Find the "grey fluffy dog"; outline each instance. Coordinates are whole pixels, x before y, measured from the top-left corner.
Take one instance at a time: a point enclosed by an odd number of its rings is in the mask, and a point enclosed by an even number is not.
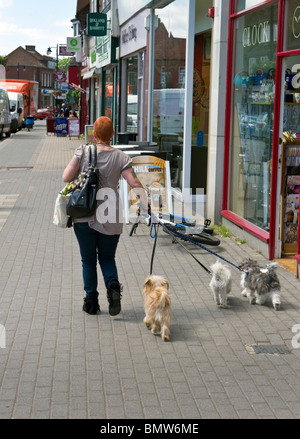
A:
[[[275,310],[279,310],[281,305],[280,290],[280,282],[276,272],[277,263],[268,263],[265,267],[260,266],[257,262],[251,259],[247,259],[240,264],[240,268],[243,272],[241,278],[241,285],[243,289],[242,294],[243,296],[248,298],[251,304],[255,304],[263,305],[268,298],[271,298],[272,303]]]
[[[231,283],[232,283],[230,270],[224,265],[218,261],[211,266],[212,278],[210,283],[210,287],[213,293],[214,299],[216,304],[226,309],[227,305],[227,296],[231,290]]]

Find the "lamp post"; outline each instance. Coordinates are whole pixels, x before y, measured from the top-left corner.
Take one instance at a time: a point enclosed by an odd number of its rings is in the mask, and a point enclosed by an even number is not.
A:
[[[56,49],[56,74],[58,71],[58,48],[59,44],[55,45],[57,46],[49,46],[46,53],[47,53],[48,57],[52,52],[51,48],[52,49]],[[54,88],[56,90],[58,90],[57,83],[56,81],[52,81],[55,83]],[[56,109],[57,107],[57,95],[56,98],[55,103]]]
[[[55,48],[56,50],[56,70],[58,70],[58,44],[55,46],[49,46],[47,50],[47,55],[49,56],[52,52],[52,50],[50,49]]]

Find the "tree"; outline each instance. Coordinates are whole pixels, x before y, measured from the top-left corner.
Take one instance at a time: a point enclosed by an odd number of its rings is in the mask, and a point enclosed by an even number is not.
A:
[[[63,58],[65,59],[61,59],[58,63],[58,70],[62,71],[66,74],[67,74],[70,63],[71,62],[71,58]]]
[[[80,96],[80,92],[76,90],[69,90],[67,94],[67,102],[72,105],[75,105],[75,107],[78,107]]]
[[[7,55],[5,56],[1,56],[0,54],[0,64],[4,66],[6,66],[8,61],[8,57]]]

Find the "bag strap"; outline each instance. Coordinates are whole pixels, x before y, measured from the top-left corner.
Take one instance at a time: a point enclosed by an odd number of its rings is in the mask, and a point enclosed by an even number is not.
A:
[[[97,148],[95,144],[93,144],[94,148],[94,166],[96,169],[97,163]]]
[[[97,162],[97,148],[95,144],[93,144],[94,150],[94,162],[93,167],[96,168]],[[92,149],[90,145],[89,146],[89,167],[91,167],[92,163]]]

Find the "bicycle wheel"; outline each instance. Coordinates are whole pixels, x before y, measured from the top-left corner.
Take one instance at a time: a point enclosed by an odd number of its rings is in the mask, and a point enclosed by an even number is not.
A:
[[[171,234],[173,232],[181,233],[180,234],[179,238],[185,241],[189,241],[190,238],[194,241],[204,245],[218,246],[219,245],[221,241],[217,237],[203,232],[195,234],[183,233],[182,227],[174,226],[168,224],[166,228],[170,230]]]
[[[214,246],[218,246],[220,243],[221,242],[220,239],[215,236],[203,232],[198,234],[192,235],[192,239],[201,244]]]

